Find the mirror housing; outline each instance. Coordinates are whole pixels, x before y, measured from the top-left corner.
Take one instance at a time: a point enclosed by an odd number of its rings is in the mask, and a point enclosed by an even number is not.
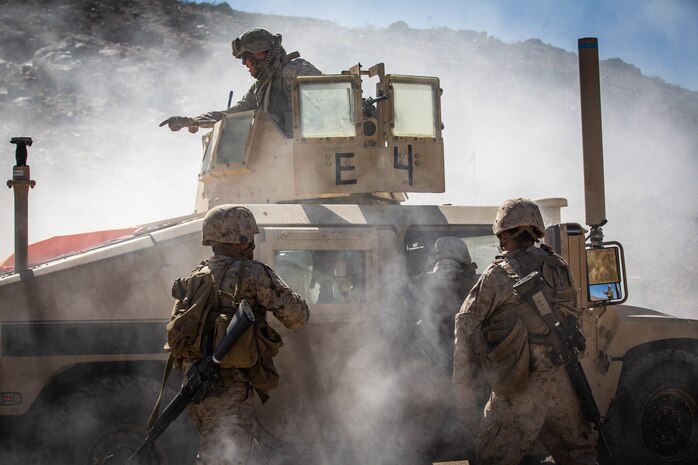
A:
[[[617,242],[604,242],[587,246],[586,250],[587,276],[587,298],[590,306],[602,306],[614,304],[621,304],[627,300],[627,284],[623,246]]]

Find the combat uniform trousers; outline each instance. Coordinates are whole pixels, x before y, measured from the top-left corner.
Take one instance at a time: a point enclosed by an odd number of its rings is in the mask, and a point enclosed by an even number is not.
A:
[[[538,436],[558,465],[597,465],[595,444],[597,439],[590,423],[584,418],[579,400],[574,391],[564,366],[560,366],[540,370],[536,369],[529,372],[529,379],[525,391],[502,397],[492,392],[484,411],[484,415],[477,439],[477,454],[480,465],[517,465],[531,448]]]
[[[200,442],[196,465],[244,465],[248,462],[250,457],[256,423],[254,412],[254,391],[248,383],[240,381],[229,381],[225,380],[225,387],[218,388],[207,396],[200,404],[189,404],[189,414],[200,434]]]

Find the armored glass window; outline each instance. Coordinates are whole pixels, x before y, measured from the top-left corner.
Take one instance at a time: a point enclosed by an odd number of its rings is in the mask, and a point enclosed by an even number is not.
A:
[[[394,127],[392,131],[394,136],[403,137],[425,137],[432,138],[437,136],[437,123],[436,90],[431,84],[411,83],[393,82]]]
[[[307,81],[299,83],[300,125],[300,132],[302,138],[352,137],[356,136],[356,132],[353,89],[351,82],[312,82]]]
[[[200,176],[216,168],[220,169],[239,168],[243,165],[246,159],[246,152],[255,113],[255,110],[226,115],[220,122],[215,125],[213,131],[203,136],[204,154],[201,166]]]
[[[226,115],[222,123],[219,140],[215,149],[214,165],[240,165],[245,159],[246,148],[255,111],[242,112]]]
[[[279,275],[294,291],[300,293],[310,304],[334,304],[343,303],[366,302],[366,251],[358,250],[337,251],[333,250],[283,250],[274,252],[274,268]]]

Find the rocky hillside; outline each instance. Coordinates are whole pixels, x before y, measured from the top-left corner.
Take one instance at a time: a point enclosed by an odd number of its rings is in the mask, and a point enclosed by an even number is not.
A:
[[[411,201],[420,203],[495,204],[510,196],[567,197],[571,205],[563,219],[583,223],[580,119],[576,55],[533,39],[518,43],[505,43],[485,32],[443,29],[415,30],[400,21],[385,29],[346,29],[324,20],[246,14],[227,5],[163,0],[5,0],[0,11],[0,138],[28,135],[36,140],[28,158],[37,187],[30,195],[32,241],[55,235],[138,224],[193,211],[200,146],[199,136],[157,128],[159,122],[172,114],[191,115],[225,107],[230,89],[240,97],[253,81],[230,53],[230,41],[249,27],[264,27],[283,34],[286,51],[296,50],[326,73],[336,73],[359,62],[366,66],[384,61],[388,73],[438,75],[442,84],[448,176],[446,194],[413,196]],[[698,258],[693,231],[698,224],[695,176],[698,172],[698,94],[647,76],[620,57],[602,62],[602,94],[607,181],[607,237],[625,243],[631,281],[632,303],[647,305],[678,314],[698,316],[695,304],[698,293],[692,283]],[[12,224],[12,195],[7,189],[0,199],[1,224]],[[0,158],[0,174],[11,176],[12,146],[7,142]],[[12,251],[12,232],[6,226],[0,233],[0,256]],[[568,48],[574,49],[577,37],[569,37]]]

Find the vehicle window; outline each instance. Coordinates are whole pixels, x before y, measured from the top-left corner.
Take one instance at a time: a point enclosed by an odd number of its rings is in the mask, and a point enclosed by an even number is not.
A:
[[[220,135],[220,140],[213,163],[217,165],[226,164],[240,164],[244,159],[246,146],[252,123],[254,112],[235,113],[226,116],[223,129]]]
[[[302,82],[299,86],[300,124],[301,137],[306,138],[333,137],[356,137],[356,131],[354,111],[354,96],[351,82]]]
[[[498,246],[499,240],[491,233],[491,226],[483,226],[474,225],[452,228],[411,228],[406,235],[405,251],[407,260],[408,272],[410,276],[430,270],[434,265],[432,256],[436,240],[443,236],[456,236],[465,242],[472,260],[478,265],[477,273],[482,273],[499,252]]]
[[[394,136],[427,137],[436,137],[436,128],[437,124],[436,117],[436,97],[434,87],[429,84],[405,83],[393,82],[394,127],[392,131]]]
[[[299,293],[311,304],[359,303],[366,302],[366,250],[337,251],[333,250],[280,250],[274,252],[274,269],[281,277],[294,291]]]

